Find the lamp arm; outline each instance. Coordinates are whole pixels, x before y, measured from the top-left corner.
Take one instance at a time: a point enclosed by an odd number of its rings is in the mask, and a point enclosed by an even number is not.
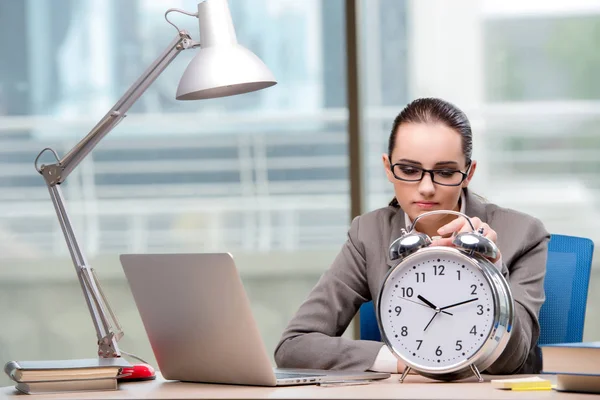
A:
[[[116,103],[91,131],[60,160],[57,165],[58,169],[54,178],[58,183],[62,183],[67,177],[106,135],[125,117],[128,110],[178,55],[183,50],[197,46],[197,43],[193,42],[190,35],[182,29],[168,47],[138,79]]]
[[[120,357],[121,353],[116,342],[123,336],[123,332],[103,293],[94,271],[88,264],[79,245],[66,209],[64,199],[59,185],[64,182],[67,177],[108,133],[125,117],[128,110],[182,50],[198,46],[186,31],[181,30],[169,46],[128,90],[123,96],[86,136],[61,159],[54,150],[47,148],[41,151],[35,161],[35,168],[43,176],[51,197],[73,263],[90,313],[96,330],[98,341],[98,355],[103,358]],[[56,159],[56,163],[38,166],[39,157],[47,150],[51,151]]]

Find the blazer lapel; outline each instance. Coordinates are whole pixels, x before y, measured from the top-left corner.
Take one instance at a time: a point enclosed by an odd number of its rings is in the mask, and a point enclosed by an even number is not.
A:
[[[471,193],[468,189],[464,189],[465,197],[466,200],[465,213],[468,217],[479,217],[482,221],[487,222],[487,215],[485,209],[484,200],[480,197]]]

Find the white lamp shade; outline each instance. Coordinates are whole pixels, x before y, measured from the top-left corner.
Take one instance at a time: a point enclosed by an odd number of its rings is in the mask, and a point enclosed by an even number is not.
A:
[[[181,79],[177,91],[176,100],[194,100],[223,97],[255,91],[275,85],[276,81],[272,73],[260,59],[252,52],[238,44],[227,0],[206,0],[198,4],[198,14],[200,37],[200,49],[188,66]]]
[[[176,100],[193,100],[215,98],[251,92],[272,86],[277,83],[272,73],[260,59],[253,53],[239,44],[231,44],[227,45],[218,45],[200,49],[186,69],[178,85],[176,96]]]

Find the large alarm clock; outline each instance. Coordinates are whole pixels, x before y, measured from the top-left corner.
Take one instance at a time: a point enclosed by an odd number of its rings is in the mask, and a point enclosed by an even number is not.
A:
[[[389,271],[382,284],[377,301],[377,319],[383,340],[394,355],[403,361],[406,367],[400,379],[401,383],[411,370],[428,377],[446,381],[458,380],[474,375],[483,382],[480,373],[490,366],[504,350],[511,334],[514,317],[514,301],[508,282],[489,260],[497,257],[498,249],[495,244],[484,236],[482,230],[476,231],[468,217],[460,212],[440,210],[423,213],[415,218],[408,232],[403,230],[402,236],[395,240],[389,248],[391,260],[398,260],[398,264]],[[416,224],[420,218],[439,213],[454,214],[466,218],[473,231],[458,233],[453,240],[454,247],[442,246],[431,246],[432,240],[428,235],[414,231]]]

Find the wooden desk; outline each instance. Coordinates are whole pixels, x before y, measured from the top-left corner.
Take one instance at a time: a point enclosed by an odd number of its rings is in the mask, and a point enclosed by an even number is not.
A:
[[[21,396],[13,386],[0,388],[0,399],[4,396],[9,399],[52,399],[56,398],[67,399],[143,399],[147,398],[158,399],[203,399],[207,398],[252,399],[260,398],[281,399],[348,399],[352,398],[371,399],[481,399],[489,400],[498,399],[571,399],[590,398],[599,399],[596,395],[550,391],[530,391],[514,392],[495,389],[489,384],[489,380],[496,377],[484,376],[487,382],[479,383],[473,380],[456,383],[437,382],[420,376],[409,376],[403,384],[398,383],[398,374],[388,379],[364,385],[319,387],[314,385],[283,387],[259,387],[190,383],[184,383],[176,381],[166,381],[160,377],[153,381],[120,384],[120,390],[116,391],[69,393]]]

